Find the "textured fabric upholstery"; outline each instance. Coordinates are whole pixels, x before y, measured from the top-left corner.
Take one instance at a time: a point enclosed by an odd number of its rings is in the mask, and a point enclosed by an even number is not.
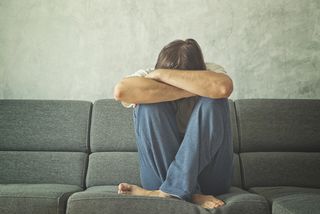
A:
[[[97,152],[91,154],[89,158],[89,163],[87,177],[87,187],[103,185],[116,185],[121,182],[125,182],[132,183],[137,185],[141,185],[140,182],[139,172],[138,153],[136,152]]]
[[[272,206],[272,213],[275,214],[314,214],[319,212],[320,208],[320,189],[308,188],[297,187],[281,186],[276,187],[255,187],[250,189],[250,191],[261,195],[265,197],[269,202]]]
[[[65,213],[66,202],[68,197],[74,192],[82,190],[84,185],[89,148],[89,129],[92,103],[85,101],[51,100],[0,100],[0,213],[9,214],[13,213],[18,214],[38,214],[42,213],[55,214],[60,214]]]
[[[242,164],[242,171],[244,187],[247,188],[261,186],[279,186],[284,185],[293,186],[320,187],[320,145],[319,141],[320,137],[320,100],[303,100],[299,99],[295,100],[275,99],[249,99],[245,100],[236,100],[235,104],[239,128],[240,160]]]
[[[52,184],[0,184],[0,213],[3,214],[23,213],[24,214],[61,214],[65,213],[66,208],[67,198],[73,193],[82,189],[74,185]]]
[[[273,202],[272,211],[273,214],[315,214],[319,213],[320,207],[320,195],[318,194],[312,194],[308,193],[306,194],[302,194],[292,195],[285,197],[280,198],[276,200]]]
[[[300,153],[296,152],[292,153],[276,152],[257,152],[255,153],[241,153],[240,156],[243,166],[244,183],[246,188],[262,186],[279,186],[284,185],[293,186],[316,187],[320,188],[320,153]]]
[[[133,123],[132,116],[132,109],[128,109],[123,107],[120,103],[114,100],[110,99],[104,99],[95,101],[92,112],[92,116],[91,137],[90,144],[92,152],[111,151],[137,151],[136,141],[134,133]]]
[[[312,194],[316,194],[320,195],[320,189],[316,188],[295,187],[292,186],[278,186],[274,187],[254,187],[249,189],[249,191],[254,193],[262,195],[268,199],[268,200],[272,201],[279,198],[290,195],[303,194],[308,193]]]
[[[86,101],[72,101],[50,100],[0,100],[0,150],[15,150],[48,151],[79,151],[86,152],[88,149],[88,132],[90,113],[91,103]]]
[[[237,114],[241,149],[240,147],[240,152],[270,152],[274,151],[295,152],[320,152],[320,145],[319,141],[320,137],[320,100],[307,100],[275,99],[243,99],[241,100],[236,100],[235,105]]]
[[[265,200],[263,197],[253,194],[248,193],[238,188],[234,188],[228,193],[218,197],[225,201],[226,205],[216,209],[205,209],[195,204],[180,200],[171,198],[164,198],[140,196],[118,195],[116,186],[96,186],[87,189],[86,191],[73,194],[68,200],[67,211],[68,214],[85,214],[89,213],[102,214],[121,214],[129,212],[133,214],[139,214],[143,213],[156,214],[176,214],[192,214],[196,213],[201,214],[217,213],[240,214],[242,213],[247,214],[265,214],[269,213],[269,209]]]
[[[87,154],[80,152],[47,152],[17,151],[0,151],[0,183],[4,184],[11,183],[45,183],[68,184],[82,186],[84,186],[85,169]]]
[[[236,100],[235,105],[239,138],[241,171],[243,182],[243,187],[246,189],[250,188],[251,192],[261,195],[268,199],[272,212],[276,214],[315,213],[319,212],[320,196],[319,198],[320,188],[320,122],[320,100],[287,99],[248,99],[244,100]]]
[[[217,209],[206,210],[194,204],[176,199],[121,195],[117,195],[117,186],[120,181],[140,185],[138,156],[132,118],[132,109],[127,109],[113,99],[96,100],[93,106],[89,101],[0,100],[0,213],[8,214],[15,213],[50,213],[64,213],[68,199],[67,214],[97,213],[172,213],[261,214],[301,214],[316,213],[320,208],[320,125],[319,100],[289,100],[265,99],[229,100],[234,148],[234,165],[233,186],[229,193],[217,196],[227,204]],[[237,187],[244,187],[248,192]]]

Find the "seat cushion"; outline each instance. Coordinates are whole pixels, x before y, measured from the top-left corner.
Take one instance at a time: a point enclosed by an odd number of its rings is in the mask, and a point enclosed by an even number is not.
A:
[[[250,189],[249,191],[259,194],[265,197],[269,202],[272,207],[272,214],[309,214],[318,213],[320,209],[320,189],[314,188],[291,187],[283,186],[277,187],[255,187]]]
[[[14,213],[19,214],[35,214],[39,213],[54,214],[60,214],[65,213],[65,209],[67,200],[70,195],[75,192],[83,190],[78,186],[73,185],[53,184],[0,184],[0,214],[10,214]]]
[[[68,200],[67,211],[68,214],[83,214],[87,213],[104,214],[108,214],[127,213],[129,210],[131,214],[150,213],[165,214],[169,213],[172,214],[177,213],[192,214],[197,213],[201,214],[210,213],[234,213],[240,214],[242,213],[251,214],[262,213],[260,214],[268,213],[268,206],[266,200],[262,197],[255,194],[252,194],[235,187],[232,187],[229,193],[219,196],[222,199],[227,203],[223,207],[208,210],[203,208],[198,205],[188,202],[173,198],[164,198],[140,196],[121,195],[117,194],[117,186],[95,186],[87,189],[87,190],[73,194]]]

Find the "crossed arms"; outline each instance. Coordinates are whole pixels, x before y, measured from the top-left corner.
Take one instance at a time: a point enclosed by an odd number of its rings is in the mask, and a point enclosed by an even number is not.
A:
[[[233,83],[231,79],[228,75],[211,71],[201,70],[198,71],[166,69],[157,69],[143,77],[130,77],[124,78],[114,87],[114,97],[117,101],[121,101],[123,103],[154,103],[166,101],[170,101],[193,96],[203,96],[211,98],[224,98],[229,97],[233,90]]]

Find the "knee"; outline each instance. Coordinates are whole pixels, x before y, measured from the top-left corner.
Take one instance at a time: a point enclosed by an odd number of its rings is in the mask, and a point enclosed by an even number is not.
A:
[[[153,115],[162,114],[168,113],[173,111],[173,106],[171,102],[161,102],[157,103],[141,104],[136,105],[140,114],[149,114]]]
[[[147,104],[138,104],[137,106],[139,109],[139,111],[148,112],[155,112],[161,110],[163,107],[162,103],[151,103]]]
[[[203,109],[211,111],[217,109],[221,108],[225,108],[228,107],[228,100],[227,98],[211,99],[213,98],[203,97],[199,97],[199,99],[197,103],[200,108]]]

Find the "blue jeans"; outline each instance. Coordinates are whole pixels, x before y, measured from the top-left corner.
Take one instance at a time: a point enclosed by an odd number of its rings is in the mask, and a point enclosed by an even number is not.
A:
[[[176,111],[174,103],[180,100],[148,104],[138,104],[133,111],[133,117],[139,157],[140,169],[140,175],[142,187],[149,190],[160,190],[183,200],[190,201],[192,194],[200,193],[214,196],[228,192],[230,187],[233,170],[233,152],[231,128],[228,101],[226,98],[218,99],[213,99],[200,96],[194,106],[183,137],[179,135],[176,119]]]

